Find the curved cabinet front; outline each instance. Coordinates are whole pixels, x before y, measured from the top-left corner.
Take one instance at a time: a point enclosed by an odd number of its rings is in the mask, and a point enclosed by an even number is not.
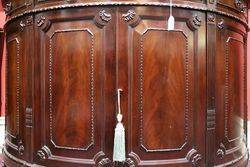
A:
[[[166,28],[169,15],[169,8],[162,6],[127,6],[119,5],[118,7],[110,6],[104,6],[69,8],[36,12],[10,19],[6,25],[7,45],[7,83],[6,144],[4,150],[4,161],[6,166],[31,165],[52,166],[160,166],[245,166],[247,161],[246,138],[246,28],[243,20],[217,13],[198,10],[190,10],[176,7],[173,11],[175,18],[175,29],[170,31]],[[117,102],[116,93],[119,88],[123,89],[121,97],[121,107],[126,134],[126,161],[122,164],[114,163],[112,159],[113,154],[114,130],[116,124]]]

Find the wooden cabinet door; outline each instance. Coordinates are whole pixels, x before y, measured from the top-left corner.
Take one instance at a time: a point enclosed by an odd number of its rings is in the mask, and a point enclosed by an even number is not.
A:
[[[219,25],[216,32],[217,41],[215,61],[216,77],[215,84],[216,92],[215,96],[216,102],[216,146],[216,164],[223,164],[227,162],[227,164],[236,164],[240,160],[247,157],[246,140],[246,121],[247,119],[246,112],[247,114],[246,89],[246,31],[244,26],[231,21],[225,18],[219,17],[217,21]],[[241,164],[236,166],[242,166]]]
[[[20,159],[30,159],[29,148],[30,150],[30,129],[31,131],[30,123],[27,121],[32,121],[32,118],[28,112],[31,104],[30,96],[32,92],[32,87],[30,87],[30,81],[31,73],[28,72],[29,66],[31,61],[30,57],[32,52],[31,47],[30,41],[29,34],[32,34],[32,29],[33,17],[24,17],[23,19],[9,25],[7,31],[8,32],[6,41],[7,47],[7,58],[6,93],[6,151],[19,158]]]
[[[175,30],[171,31],[167,31],[167,20],[169,16],[169,9],[158,7],[139,7],[133,8],[129,7],[120,9],[119,13],[118,44],[117,50],[118,56],[118,87],[124,90],[121,101],[122,105],[122,110],[125,114],[124,119],[124,123],[127,131],[126,140],[128,163],[138,166],[153,166],[157,165],[166,166],[190,166],[194,165],[203,166],[205,158],[205,132],[206,90],[206,36],[204,14],[199,12],[180,9],[174,9],[175,23]]]
[[[36,20],[37,27],[36,36],[38,40],[35,43],[36,50],[35,85],[36,92],[40,92],[35,97],[36,114],[35,119],[36,128],[39,129],[35,134],[36,139],[35,148],[36,163],[48,166],[65,166],[69,165],[80,166],[91,166],[99,164],[111,163],[110,159],[113,147],[105,147],[107,143],[111,143],[113,139],[106,136],[106,129],[113,129],[109,116],[115,113],[115,81],[113,73],[114,68],[111,64],[115,64],[114,52],[115,40],[114,22],[115,18],[113,9],[87,8],[74,10],[54,11],[37,15]]]

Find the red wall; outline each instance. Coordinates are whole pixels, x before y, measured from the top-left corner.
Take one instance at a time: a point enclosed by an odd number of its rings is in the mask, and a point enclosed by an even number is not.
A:
[[[2,96],[6,93],[2,93],[5,92],[5,71],[4,66],[5,68],[5,61],[6,59],[5,54],[6,56],[5,52],[5,48],[4,51],[2,59],[1,75],[1,94],[2,92],[1,98],[1,109],[0,116],[4,116],[5,112],[5,96]],[[5,15],[3,11],[3,8],[0,2],[0,29],[2,29],[4,25],[5,21]],[[1,58],[1,55],[0,57]],[[1,59],[0,60],[1,62]]]
[[[248,42],[247,57],[247,73],[248,71],[247,75],[247,79],[248,81],[247,90],[248,90],[247,92],[248,96],[247,94],[248,101],[247,99],[248,107],[248,120],[250,120],[250,33],[248,33]],[[249,16],[248,21],[250,24],[250,18]],[[250,16],[250,11],[249,9],[248,15]]]

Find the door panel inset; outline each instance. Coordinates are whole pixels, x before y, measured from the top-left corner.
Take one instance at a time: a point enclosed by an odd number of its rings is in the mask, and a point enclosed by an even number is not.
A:
[[[50,115],[52,119],[50,123],[51,131],[51,139],[54,145],[58,148],[71,149],[86,150],[94,144],[94,127],[93,123],[94,107],[93,94],[94,88],[93,77],[93,48],[94,38],[91,32],[86,29],[81,30],[60,31],[56,31],[50,38],[50,47],[52,48],[50,54],[50,61],[49,76],[51,79],[49,87],[50,101]],[[66,45],[60,45],[66,41],[70,41],[72,42]]]
[[[187,108],[188,103],[187,92],[185,92],[188,82],[185,80],[188,76],[188,69],[186,60],[188,60],[187,49],[187,38],[183,32],[179,31],[156,30],[150,29],[141,36],[141,54],[139,60],[140,64],[139,65],[143,73],[139,73],[140,83],[139,89],[140,91],[139,96],[143,98],[139,102],[141,118],[141,145],[146,151],[168,151],[181,150],[185,145],[187,141],[187,122],[185,118],[188,112]],[[175,47],[178,42],[178,49]],[[177,128],[181,131],[176,132]]]

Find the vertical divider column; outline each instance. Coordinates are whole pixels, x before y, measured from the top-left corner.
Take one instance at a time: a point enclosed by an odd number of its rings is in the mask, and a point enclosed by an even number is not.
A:
[[[207,108],[206,137],[206,157],[207,155],[206,162],[206,166],[214,166],[214,158],[213,158],[215,154],[215,133],[216,119],[215,98],[215,65],[216,45],[216,29],[215,14],[211,13],[207,13],[207,65]]]

